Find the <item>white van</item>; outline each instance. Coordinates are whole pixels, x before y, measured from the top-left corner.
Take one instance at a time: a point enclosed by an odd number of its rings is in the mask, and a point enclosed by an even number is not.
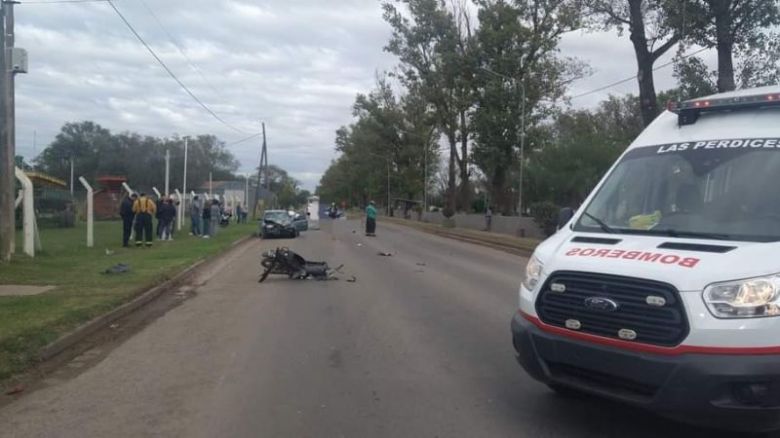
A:
[[[780,428],[780,85],[721,94],[681,103],[660,115],[629,147],[576,212],[562,210],[561,230],[537,247],[527,266],[519,294],[519,310],[510,324],[518,360],[530,375],[559,392],[585,392],[644,407],[683,421],[736,430],[766,431]]]

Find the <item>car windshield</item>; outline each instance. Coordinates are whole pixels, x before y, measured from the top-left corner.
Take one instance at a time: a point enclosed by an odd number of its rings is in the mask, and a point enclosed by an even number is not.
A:
[[[641,148],[628,153],[614,169],[575,225],[575,230],[615,233],[650,234],[680,237],[767,242],[780,240],[780,192],[775,185],[780,165],[780,151],[773,140],[741,140],[697,142]]]
[[[287,212],[266,212],[263,218],[267,221],[272,221],[278,223],[285,223],[290,221],[290,218]]]

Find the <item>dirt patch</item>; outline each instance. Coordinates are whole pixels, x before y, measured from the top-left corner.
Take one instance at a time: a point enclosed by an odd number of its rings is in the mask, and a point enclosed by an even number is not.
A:
[[[22,285],[0,285],[0,297],[25,296],[32,296],[44,293],[49,291],[55,289],[55,286],[44,286]]]

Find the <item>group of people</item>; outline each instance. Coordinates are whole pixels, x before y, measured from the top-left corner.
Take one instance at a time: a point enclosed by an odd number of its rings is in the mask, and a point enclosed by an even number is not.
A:
[[[171,197],[164,197],[155,201],[144,193],[138,194],[134,193],[122,200],[119,212],[123,222],[123,247],[128,247],[132,233],[135,231],[135,247],[145,246],[150,248],[153,244],[153,217],[157,219],[156,237],[161,240],[172,240],[175,227],[175,222],[177,215],[177,205]]]
[[[120,213],[123,223],[123,246],[128,248],[133,232],[135,233],[135,245],[149,247],[153,245],[154,236],[163,241],[173,240],[179,204],[169,197],[163,197],[156,200],[144,193],[138,194],[134,193],[123,199],[120,208]],[[189,209],[191,221],[191,231],[190,235],[205,238],[209,238],[216,235],[220,226],[228,223],[233,215],[216,198],[210,201],[202,199],[196,195]],[[235,213],[237,224],[246,221],[247,212],[238,204],[235,209]],[[157,218],[157,228],[153,229],[153,218]]]
[[[201,199],[197,194],[193,199],[190,209],[191,229],[190,234],[197,237],[210,238],[212,234],[216,236],[223,213],[223,209],[218,200],[214,199],[210,201]]]

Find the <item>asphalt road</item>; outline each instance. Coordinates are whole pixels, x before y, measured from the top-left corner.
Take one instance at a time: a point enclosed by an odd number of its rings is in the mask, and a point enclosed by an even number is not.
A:
[[[638,410],[592,398],[564,398],[528,378],[513,359],[508,323],[516,307],[516,292],[525,259],[502,252],[381,223],[376,239],[361,236],[358,222],[337,221],[292,241],[256,241],[229,255],[196,285],[196,295],[109,351],[91,350],[65,366],[71,376],[51,375],[43,387],[0,409],[0,436],[86,437],[91,436],[316,437],[628,437],[713,437],[717,434],[667,421]],[[273,277],[263,284],[257,284],[259,253],[276,243],[285,244],[309,258],[326,260],[332,265],[344,264],[344,277],[354,274],[358,281],[296,281]],[[377,255],[379,251],[394,253],[390,258]]]

